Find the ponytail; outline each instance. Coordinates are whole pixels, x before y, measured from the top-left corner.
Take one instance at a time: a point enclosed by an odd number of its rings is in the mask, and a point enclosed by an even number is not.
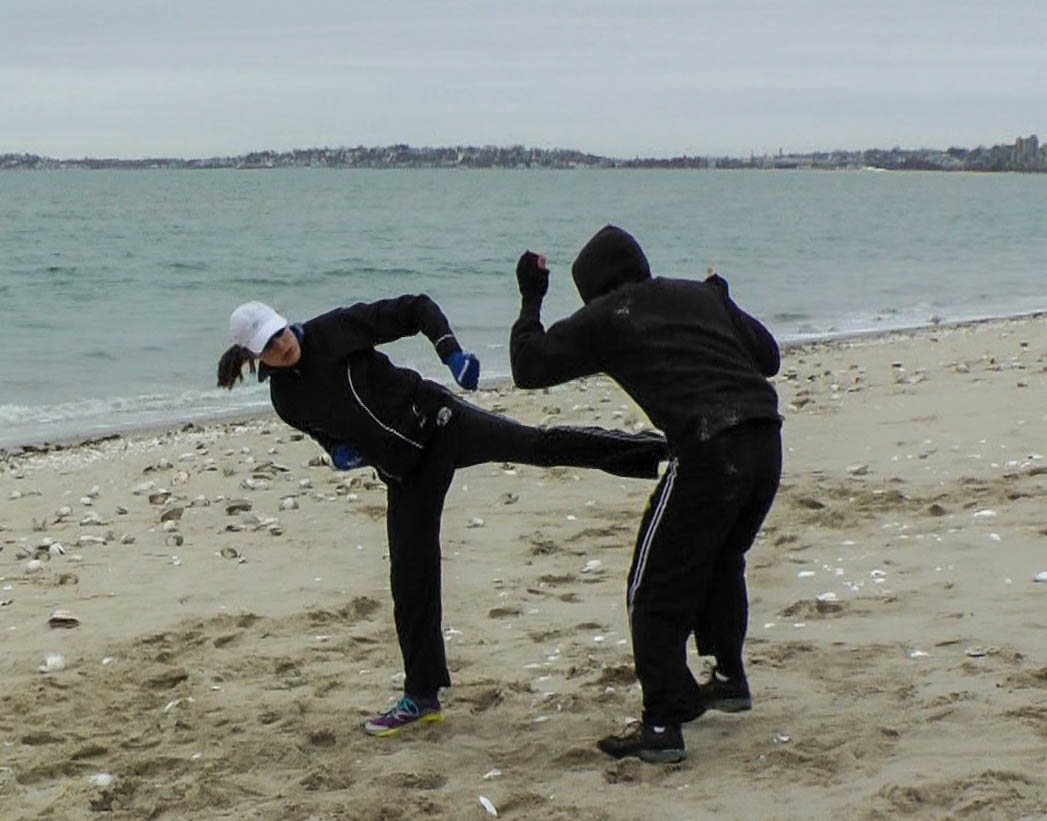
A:
[[[256,369],[255,356],[245,347],[238,345],[232,345],[220,358],[217,368],[217,385],[231,390],[237,381],[242,381],[243,377],[242,369],[245,364],[249,364],[251,373],[255,373]]]

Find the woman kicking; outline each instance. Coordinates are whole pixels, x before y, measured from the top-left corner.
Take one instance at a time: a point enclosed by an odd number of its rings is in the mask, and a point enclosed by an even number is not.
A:
[[[619,476],[656,479],[659,461],[668,458],[664,438],[654,433],[630,434],[593,427],[534,428],[475,407],[439,384],[394,364],[374,346],[419,333],[425,334],[459,386],[471,391],[477,388],[480,363],[473,354],[463,352],[439,306],[426,295],[408,295],[336,309],[295,325],[265,304],[250,301],[234,309],[229,320],[233,344],[218,361],[218,385],[230,389],[242,377],[245,364],[263,381],[269,380],[272,406],[283,421],[316,439],[340,470],[371,465],[388,487],[386,518],[395,624],[405,669],[404,695],[393,708],[366,721],[364,730],[373,735],[394,735],[405,724],[440,721],[439,688],[451,686],[442,633],[439,530],[443,503],[456,469],[484,463],[505,461],[542,466],[561,465],[600,469]]]

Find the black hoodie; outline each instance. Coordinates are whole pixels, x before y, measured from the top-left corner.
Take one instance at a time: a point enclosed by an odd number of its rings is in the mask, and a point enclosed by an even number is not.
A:
[[[766,378],[777,373],[780,363],[778,345],[764,326],[739,308],[730,297],[726,281],[715,275],[703,282],[651,276],[648,263],[636,239],[618,227],[606,226],[585,245],[572,266],[572,275],[585,305],[572,315],[545,329],[540,318],[541,296],[526,295],[510,336],[510,357],[514,381],[522,388],[546,387],[600,372],[607,373],[632,397],[676,449],[695,439],[704,441],[729,428],[752,419],[779,420],[776,391]]]

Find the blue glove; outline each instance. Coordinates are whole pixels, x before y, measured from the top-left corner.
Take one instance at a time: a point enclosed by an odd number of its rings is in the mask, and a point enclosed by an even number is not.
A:
[[[472,353],[455,352],[449,355],[445,361],[458,385],[468,390],[475,390],[478,384],[480,365],[479,359]]]
[[[340,443],[333,448],[330,452],[333,465],[340,470],[349,470],[365,466],[367,465],[367,461],[359,451],[345,443]]]

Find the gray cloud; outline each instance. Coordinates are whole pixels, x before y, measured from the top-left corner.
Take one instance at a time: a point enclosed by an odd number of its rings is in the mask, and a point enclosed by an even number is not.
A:
[[[29,151],[57,156],[204,156],[267,148],[406,142],[414,144],[504,143],[575,147],[611,155],[708,153],[959,144],[1005,141],[1044,127],[1047,21],[1036,0],[1006,0],[980,8],[942,0],[863,2],[728,3],[661,0],[540,0],[526,4],[413,0],[388,5],[354,2],[243,0],[166,2],[5,0],[0,42],[0,151]]]

